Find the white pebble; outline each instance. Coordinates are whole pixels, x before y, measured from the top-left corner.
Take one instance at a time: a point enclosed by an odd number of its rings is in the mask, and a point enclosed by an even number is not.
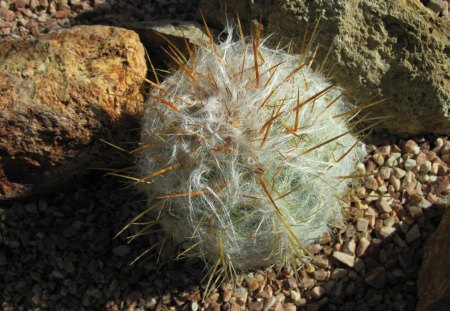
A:
[[[421,173],[425,173],[425,174],[429,172],[430,172],[432,165],[432,163],[431,162],[427,160],[422,166],[421,164],[420,171]]]
[[[417,165],[415,160],[413,159],[407,159],[404,164],[404,167],[406,171],[409,171],[413,169]]]
[[[360,162],[359,162],[356,167],[356,173],[360,176],[362,176],[366,174],[366,169],[364,164]]]

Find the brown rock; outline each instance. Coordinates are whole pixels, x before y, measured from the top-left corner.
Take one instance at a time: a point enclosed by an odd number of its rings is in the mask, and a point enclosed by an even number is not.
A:
[[[447,310],[450,303],[450,271],[449,267],[450,249],[450,241],[449,237],[450,223],[450,210],[447,210],[443,217],[437,230],[426,240],[418,281],[418,298],[417,311],[434,310]]]
[[[124,165],[123,157],[117,157],[112,148],[98,140],[102,139],[112,142],[133,141],[129,131],[136,128],[143,100],[140,90],[142,80],[146,73],[144,50],[137,35],[131,31],[118,28],[102,26],[80,26],[67,30],[57,31],[33,41],[22,41],[2,42],[0,48],[0,200],[25,196],[40,191],[47,191],[76,180],[77,176],[86,174],[86,168]]]

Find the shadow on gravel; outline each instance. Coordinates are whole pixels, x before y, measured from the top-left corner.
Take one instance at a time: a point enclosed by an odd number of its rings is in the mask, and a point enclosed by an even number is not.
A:
[[[126,233],[113,240],[117,232],[133,217],[145,208],[144,198],[129,189],[119,189],[124,186],[111,178],[104,178],[93,182],[90,186],[81,187],[74,191],[46,197],[31,201],[0,206],[0,289],[4,310],[20,310],[40,308],[54,310],[103,310],[107,305],[110,310],[116,310],[131,306],[152,308],[163,298],[165,293],[177,293],[179,288],[196,292],[203,266],[189,261],[174,262],[165,260],[164,254],[157,262],[157,254],[147,255],[130,267],[133,260],[157,241],[158,237],[151,235],[138,238],[129,245],[126,240]],[[141,228],[131,228],[127,234],[135,234]],[[179,302],[181,307],[186,302]]]
[[[102,310],[106,307],[110,310],[150,310],[158,306],[163,309],[173,305],[182,310],[191,310],[191,301],[201,301],[200,282],[204,274],[204,265],[197,261],[180,261],[166,260],[172,252],[148,254],[131,267],[129,263],[160,239],[156,234],[141,236],[128,245],[126,235],[134,235],[142,228],[135,226],[114,240],[115,235],[128,221],[145,208],[145,198],[130,189],[124,188],[124,183],[111,178],[100,178],[90,184],[72,191],[23,202],[0,206],[0,293],[3,303],[3,310],[20,310],[40,308],[44,310]],[[356,259],[354,268],[349,268],[323,254],[333,246],[325,244],[319,257],[324,258],[328,268],[316,268],[329,274],[321,284],[326,290],[327,296],[320,299],[308,299],[308,306],[319,308],[325,306],[348,310],[370,310],[374,308],[385,310],[412,310],[416,303],[416,284],[425,238],[436,228],[441,212],[436,208],[429,208],[415,220],[423,236],[409,243],[405,243],[405,233],[399,228],[386,239],[372,233],[372,243],[363,256]],[[286,302],[292,301],[288,295],[292,285],[288,277],[273,274],[271,281],[286,295]],[[306,275],[297,281],[299,287],[311,280],[312,275]],[[351,234],[354,226],[350,226],[339,235],[342,239]],[[311,288],[302,291],[302,297],[311,297]],[[256,292],[250,296],[257,296]]]

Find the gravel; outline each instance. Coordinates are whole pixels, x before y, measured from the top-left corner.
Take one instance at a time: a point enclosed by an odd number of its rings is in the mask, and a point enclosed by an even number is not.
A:
[[[434,139],[419,138],[403,141],[383,138],[367,148],[373,151],[356,168],[358,185],[353,188],[345,203],[346,222],[337,225],[332,235],[324,237],[311,247],[313,268],[296,272],[288,269],[257,271],[237,276],[235,284],[223,283],[205,297],[204,266],[199,260],[171,260],[176,249],[168,241],[158,252],[149,254],[130,266],[133,260],[162,238],[159,232],[136,238],[129,244],[125,234],[114,239],[115,234],[135,215],[145,208],[144,198],[114,179],[93,175],[92,183],[73,190],[35,199],[0,204],[0,300],[3,310],[195,310],[206,309],[240,310],[245,307],[251,310],[369,310],[412,310],[417,302],[416,283],[425,239],[434,231],[441,217],[441,197],[449,194],[450,141],[445,136]],[[192,19],[198,0],[123,1],[79,0],[0,0],[0,41],[34,37],[38,34],[77,24],[97,24],[122,25],[132,21],[151,20],[167,18]],[[437,3],[442,9],[433,8],[435,14],[444,16],[446,12],[444,1],[421,1],[429,7]],[[131,236],[142,228],[132,227],[126,233]]]
[[[33,38],[39,34],[79,24],[102,24],[118,26],[123,26],[130,22],[169,19],[192,20],[199,0],[158,0],[154,1],[138,0],[0,0],[0,41],[11,40],[22,38]]]
[[[144,199],[130,188],[122,187],[119,180],[94,175],[92,183],[71,191],[19,202],[2,203],[0,207],[0,277],[0,294],[3,310],[90,310],[95,309],[120,310],[198,310],[202,308],[232,310],[239,310],[245,306],[251,310],[293,310],[297,308],[309,310],[412,310],[416,302],[416,284],[424,240],[433,232],[441,217],[440,196],[449,194],[448,162],[442,160],[449,151],[447,138],[443,137],[443,142],[421,139],[378,147],[368,146],[374,151],[362,162],[368,176],[358,178],[360,185],[364,185],[371,176],[378,184],[377,190],[356,185],[346,199],[345,209],[346,222],[337,224],[332,236],[325,236],[311,247],[313,267],[296,272],[289,269],[256,271],[236,277],[236,286],[225,282],[205,295],[204,266],[199,260],[172,260],[175,249],[168,241],[164,247],[130,265],[133,260],[161,238],[159,232],[136,238],[129,245],[125,234],[113,239],[115,235],[133,216],[145,207]],[[438,177],[433,181],[419,181],[421,153],[433,164],[437,164],[442,168],[426,174]],[[392,178],[380,179],[384,167],[392,167],[392,173],[402,184],[398,191],[393,185]],[[403,174],[408,159],[416,160],[416,164]],[[384,161],[372,162],[373,154],[382,154]],[[132,226],[127,235],[137,234],[140,226]]]

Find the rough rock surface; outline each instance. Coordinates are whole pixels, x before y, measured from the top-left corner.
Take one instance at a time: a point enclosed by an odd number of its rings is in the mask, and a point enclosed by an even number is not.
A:
[[[209,39],[202,26],[193,21],[167,20],[161,20],[159,21],[151,21],[135,22],[124,25],[124,27],[132,30],[138,33],[144,46],[150,55],[155,68],[162,69],[173,63],[171,59],[164,50],[170,51],[174,50],[171,44],[175,46],[189,59],[189,50],[197,46],[208,46],[210,43]],[[189,43],[189,49],[185,45]]]
[[[37,191],[43,191],[53,185],[60,185],[74,179],[75,175],[85,173],[89,167],[111,167],[115,164],[107,155],[113,151],[99,139],[111,142],[130,141],[130,130],[137,127],[136,117],[141,109],[142,97],[140,90],[146,71],[144,50],[137,34],[128,30],[105,26],[81,26],[70,29],[58,31],[35,40],[2,42],[0,46],[0,200],[24,196]],[[129,135],[126,140],[124,134]],[[122,159],[116,155],[115,159]]]
[[[430,237],[426,242],[418,282],[418,303],[416,311],[435,310],[446,310],[450,304],[450,271],[449,267],[450,253],[450,241],[449,237],[450,223],[450,210],[447,210],[438,228]]]
[[[346,90],[346,95],[360,103],[365,103],[374,96],[387,99],[383,103],[372,108],[376,115],[392,116],[380,126],[396,134],[408,134],[431,133],[450,134],[450,25],[415,0],[386,1],[354,0],[350,1],[336,0],[315,0],[311,1],[295,0],[272,1],[266,0],[242,1],[238,0],[216,1],[202,0],[200,6],[209,24],[221,30],[226,9],[230,18],[237,12],[243,22],[247,22],[261,15],[265,34],[275,33],[273,39],[277,44],[283,36],[286,42],[292,39],[295,46],[300,47],[305,31],[310,35],[314,26],[323,11],[318,34],[314,42],[320,46],[316,57],[319,65],[327,58],[324,68],[325,73],[332,69],[332,74]]]

